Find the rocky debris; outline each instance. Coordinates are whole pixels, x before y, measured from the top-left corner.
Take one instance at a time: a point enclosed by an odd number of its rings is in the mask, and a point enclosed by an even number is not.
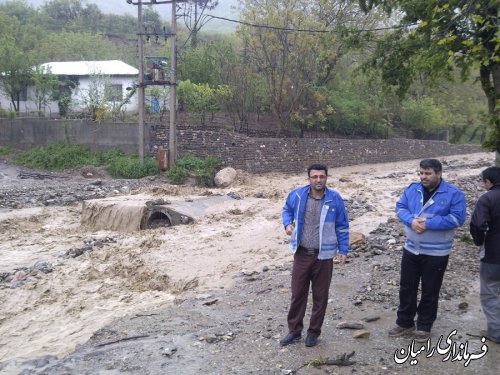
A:
[[[235,337],[233,332],[228,332],[226,333],[222,333],[208,334],[200,337],[198,341],[204,341],[210,344],[215,343],[221,341],[229,341],[234,340]]]
[[[336,326],[337,329],[357,329],[357,330],[365,328],[363,322],[359,321],[344,321],[339,323]]]
[[[240,194],[239,194],[235,192],[231,192],[227,193],[227,195],[228,196],[236,200],[240,200],[243,199]]]
[[[102,239],[87,239],[83,240],[85,246],[78,248],[72,248],[68,250],[64,253],[64,256],[67,257],[75,258],[80,256],[87,252],[92,251],[94,247],[101,248],[104,244],[111,243],[115,243],[116,239],[108,236]]]
[[[168,348],[161,348],[161,354],[167,357],[171,357],[174,353],[176,353],[178,349],[177,347],[171,347],[173,348],[166,347]]]
[[[56,178],[58,177],[53,174],[41,173],[34,172],[22,171],[18,174],[18,178],[23,179],[39,179],[37,180],[52,179]]]
[[[99,179],[90,181],[83,177],[76,177],[70,178],[70,172],[53,172],[49,173],[30,169],[21,169],[18,175],[19,180],[2,179],[0,186],[0,208],[17,209],[44,206],[70,206],[85,200],[104,198],[113,195],[120,195],[133,193],[133,191],[144,187],[150,187],[155,184],[163,182],[161,178],[156,176],[151,176],[136,180],[130,179]]]
[[[29,267],[24,267],[16,269],[11,272],[4,272],[0,273],[0,288],[4,288],[7,287],[13,289],[25,285],[26,283],[33,282],[33,279],[39,276],[40,273],[45,274],[53,272],[54,268],[51,262],[43,260],[38,260],[33,266]]]
[[[362,321],[367,322],[374,322],[379,320],[380,318],[380,316],[376,315],[372,315],[374,316],[369,316],[362,319]]]
[[[370,333],[369,331],[364,329],[359,329],[361,330],[356,330],[352,333],[352,337],[355,338],[368,338],[370,337]]]
[[[166,205],[171,204],[171,202],[162,198],[160,198],[153,200],[149,201],[145,201],[147,202],[145,203],[147,207],[155,206],[160,205]]]
[[[28,283],[34,282],[35,278],[40,277],[40,274],[47,274],[54,271],[54,264],[45,260],[39,260],[30,267],[24,267],[16,269],[10,272],[4,272],[0,273],[0,288],[8,287],[13,289],[24,285]],[[60,256],[65,257],[69,257],[74,258],[80,256],[88,251],[92,251],[95,247],[100,248],[108,243],[115,243],[116,239],[108,236],[102,239],[84,239],[84,246],[80,248],[73,248],[66,251]]]
[[[236,170],[230,167],[227,167],[217,172],[214,178],[215,185],[218,187],[226,187],[230,186],[235,179],[237,175],[237,174]]]

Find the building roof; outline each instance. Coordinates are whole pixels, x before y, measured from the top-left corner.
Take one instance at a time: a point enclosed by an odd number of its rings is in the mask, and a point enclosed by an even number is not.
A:
[[[52,74],[57,75],[75,75],[79,76],[98,75],[130,75],[137,76],[139,73],[138,69],[119,60],[110,60],[106,61],[84,61],[62,62],[49,62],[40,65],[45,68],[50,68]]]

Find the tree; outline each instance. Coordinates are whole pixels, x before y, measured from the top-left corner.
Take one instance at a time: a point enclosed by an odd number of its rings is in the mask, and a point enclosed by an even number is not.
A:
[[[193,83],[199,84],[206,83],[213,87],[222,83],[221,78],[221,68],[219,64],[223,56],[220,52],[223,47],[219,43],[209,42],[195,48],[190,48],[183,51],[180,56],[178,66],[178,73],[181,80],[189,79]],[[235,54],[226,47],[224,50],[226,59],[227,58]]]
[[[39,15],[36,9],[28,5],[25,0],[10,0],[0,5],[0,13],[4,13],[6,15],[16,17],[20,21],[25,24],[30,23],[35,24],[39,18]]]
[[[37,47],[37,53],[38,57],[41,62],[54,61],[68,61],[91,60],[97,60],[116,59],[120,54],[116,46],[110,41],[101,35],[88,32],[73,32],[61,31],[59,32],[52,32],[46,33],[43,39]]]
[[[14,110],[18,113],[21,99],[24,95],[31,80],[32,68],[34,64],[36,47],[39,43],[38,35],[44,35],[39,29],[31,24],[24,25],[16,18],[0,13],[0,71],[2,74],[0,77],[0,88],[6,95],[10,97]]]
[[[56,21],[64,23],[68,23],[77,19],[82,11],[82,5],[80,0],[51,0],[42,5],[42,10],[51,18]]]
[[[34,95],[34,100],[37,106],[39,113],[45,112],[45,108],[51,99],[55,90],[59,87],[59,82],[56,76],[51,73],[50,67],[36,66],[33,71],[32,75],[32,79],[31,83],[33,84],[35,90]]]
[[[238,32],[242,39],[248,63],[265,77],[271,100],[271,109],[279,124],[279,132],[289,127],[292,122],[292,115],[297,111],[301,112],[300,117],[304,117],[304,104],[317,89],[327,84],[333,78],[336,64],[349,46],[356,43],[356,37],[352,38],[346,31],[351,27],[359,27],[369,21],[370,17],[364,17],[358,7],[347,0],[324,1],[320,0],[311,1],[305,0],[282,0],[270,2],[263,2],[255,0],[245,0],[241,18],[247,23],[240,27]],[[313,104],[309,109],[313,111],[317,110]]]
[[[451,80],[455,67],[460,70],[464,79],[474,71],[477,75],[487,99],[490,122],[490,130],[487,140],[482,145],[500,155],[500,56],[500,38],[498,26],[498,0],[425,0],[417,1],[395,0],[359,0],[360,6],[367,11],[375,7],[379,7],[388,13],[401,12],[398,30],[378,40],[376,51],[370,62],[370,66],[381,71],[383,80],[390,85],[397,88],[400,94],[404,94],[418,74],[424,74],[430,78],[445,77]],[[500,158],[496,161],[500,163]]]
[[[291,122],[301,130],[301,137],[303,137],[304,129],[316,127],[322,129],[324,129],[330,115],[334,113],[333,107],[327,103],[327,99],[323,93],[312,86],[307,91],[306,95],[304,95],[304,99],[291,114]]]
[[[150,8],[146,8],[143,12],[143,22],[146,33],[155,33],[159,38],[163,33],[163,23],[160,14],[154,9]],[[146,37],[149,41],[150,36]]]
[[[87,89],[81,90],[80,101],[79,105],[82,107],[83,113],[89,116],[93,121],[101,121],[105,119],[109,112],[113,112],[122,101],[123,99],[122,93],[119,93],[119,98],[113,98],[116,94],[113,90],[111,85],[109,76],[104,75],[99,72],[96,72],[89,77],[89,84]]]
[[[190,32],[191,44],[192,47],[197,47],[198,43],[198,34],[202,28],[211,18],[207,16],[206,12],[215,9],[219,3],[218,0],[189,0],[180,5],[179,3],[180,10],[179,14],[183,17],[185,25]]]
[[[208,84],[198,84],[192,83],[188,80],[179,83],[178,90],[179,99],[183,104],[185,111],[198,114],[202,125],[206,125],[206,116],[211,113],[211,114],[220,109],[221,98],[225,97],[230,94],[227,86],[219,86],[215,88],[211,88]]]
[[[445,115],[443,109],[436,105],[431,97],[424,96],[416,99],[407,99],[402,102],[401,120],[407,124],[411,129],[418,130],[428,131],[437,130],[445,124]]]

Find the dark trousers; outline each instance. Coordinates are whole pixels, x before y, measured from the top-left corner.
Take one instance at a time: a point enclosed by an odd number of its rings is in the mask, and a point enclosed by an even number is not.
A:
[[[414,322],[415,315],[417,315],[417,330],[430,331],[437,316],[439,294],[442,282],[447,265],[449,256],[442,256],[416,255],[404,249],[401,264],[401,270],[399,296],[400,301],[397,313],[397,325],[406,328],[412,327],[415,323]],[[417,294],[420,281],[421,283],[421,297],[417,305]]]
[[[317,260],[317,254],[309,255],[299,249],[295,254],[292,272],[291,290],[292,294],[290,307],[288,315],[288,324],[289,332],[294,333],[301,333],[303,329],[303,320],[307,305],[310,283],[312,287],[312,295],[313,303],[308,333],[317,336],[321,335],[321,330],[328,302],[329,290],[332,277],[333,267],[333,259],[321,260]]]

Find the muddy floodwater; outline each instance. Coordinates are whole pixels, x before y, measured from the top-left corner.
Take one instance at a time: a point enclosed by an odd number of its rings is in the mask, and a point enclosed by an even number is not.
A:
[[[227,189],[171,185],[158,176],[136,181],[112,179],[98,169],[81,169],[57,173],[27,170],[0,162],[0,374],[352,374],[418,374],[423,373],[500,374],[500,346],[477,337],[486,324],[479,301],[478,249],[467,239],[468,222],[457,233],[441,295],[439,314],[427,347],[415,346],[408,338],[389,339],[386,332],[394,323],[397,304],[402,228],[394,216],[394,205],[405,185],[417,179],[418,160],[403,162],[330,168],[328,183],[343,195],[350,219],[351,247],[347,265],[335,267],[330,293],[330,302],[318,347],[306,348],[302,342],[282,348],[278,341],[285,333],[292,259],[281,223],[281,208],[288,190],[307,182],[306,173],[250,175],[239,170],[237,178]],[[443,157],[444,177],[466,191],[469,213],[482,190],[479,173],[495,161],[492,152]],[[174,208],[192,220],[166,226],[161,214],[146,227],[140,223],[151,204],[156,201],[163,210]],[[353,338],[353,330],[337,328],[340,322],[360,321],[368,333],[362,338]],[[323,360],[354,352],[350,366],[325,365]]]

